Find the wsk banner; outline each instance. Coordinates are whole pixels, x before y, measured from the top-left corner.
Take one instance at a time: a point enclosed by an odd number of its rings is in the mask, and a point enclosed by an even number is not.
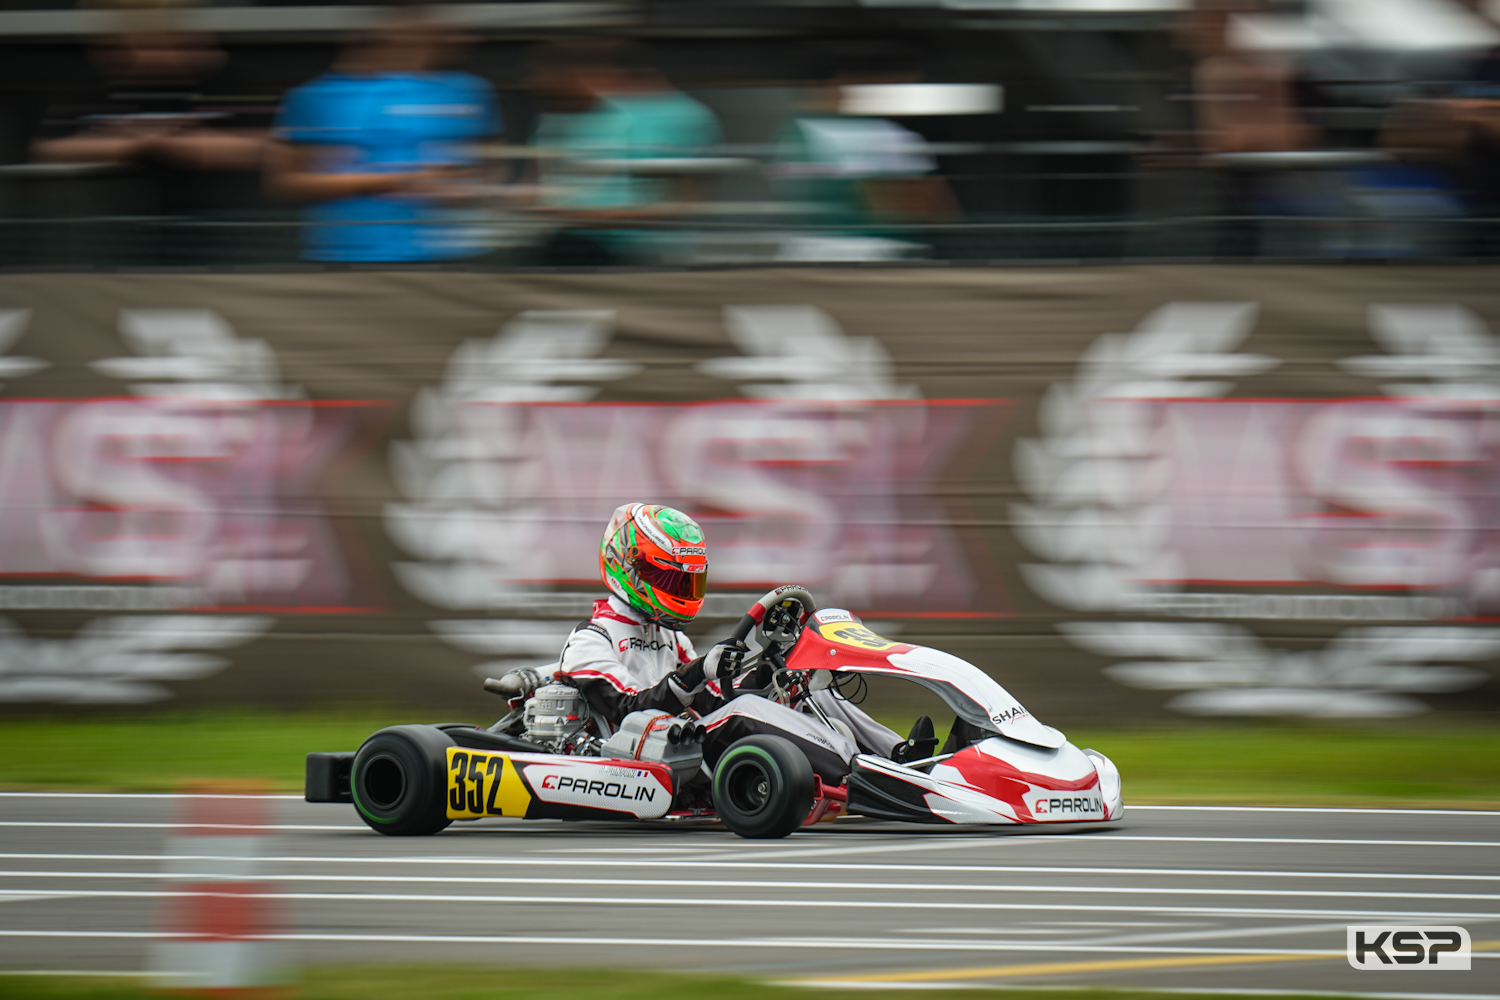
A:
[[[597,537],[615,505],[642,499],[685,508],[705,526],[710,548],[710,601],[694,638],[719,635],[770,585],[796,581],[887,634],[948,649],[991,671],[1044,719],[1121,722],[1186,715],[1384,716],[1500,710],[1500,299],[1493,267],[1170,267],[761,271],[570,276],[392,272],[205,275],[8,274],[0,285],[0,703],[379,703],[491,710],[475,676],[549,661],[597,594]]]

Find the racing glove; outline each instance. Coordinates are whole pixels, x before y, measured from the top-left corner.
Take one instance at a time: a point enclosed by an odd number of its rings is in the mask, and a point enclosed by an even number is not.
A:
[[[509,671],[497,679],[493,678],[485,680],[485,689],[502,696],[513,706],[529,697],[531,693],[543,683],[543,678],[537,670],[526,667],[518,667]]]
[[[714,645],[707,653],[680,667],[672,679],[671,685],[684,704],[688,704],[694,695],[703,690],[709,680],[729,681],[740,672],[745,654],[750,650],[742,641],[728,639]]]

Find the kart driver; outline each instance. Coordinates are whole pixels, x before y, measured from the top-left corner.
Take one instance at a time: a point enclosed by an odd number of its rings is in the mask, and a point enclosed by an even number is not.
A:
[[[733,678],[738,674],[749,647],[733,639],[722,640],[700,656],[681,629],[699,613],[705,598],[708,566],[706,539],[699,525],[685,513],[661,505],[634,503],[618,507],[605,530],[600,549],[600,573],[611,595],[595,602],[591,617],[574,628],[563,650],[558,668],[580,689],[591,708],[615,730],[630,712],[645,710],[695,714],[709,734],[703,749],[708,766],[736,740],[753,733],[770,733],[792,739],[806,754],[815,771],[835,784],[848,770],[850,757],[861,750],[889,756],[902,739],[852,706],[818,691],[814,696],[831,716],[844,722],[843,733],[835,733],[801,713],[761,697],[735,697]],[[544,679],[527,670],[527,693]]]
[[[657,710],[678,714],[694,704],[701,715],[719,702],[716,693],[707,691],[709,682],[737,672],[747,647],[730,639],[715,645],[703,656],[697,656],[690,639],[680,630],[700,612],[706,592],[708,560],[703,530],[691,517],[670,507],[633,502],[617,509],[607,527],[600,546],[600,574],[611,595],[594,604],[593,615],[572,632],[561,655],[560,669],[579,686],[592,708],[616,727],[630,711]]]

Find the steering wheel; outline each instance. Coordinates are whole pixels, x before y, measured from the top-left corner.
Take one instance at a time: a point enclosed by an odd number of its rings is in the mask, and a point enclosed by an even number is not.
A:
[[[800,633],[803,624],[817,609],[816,602],[808,591],[799,585],[784,585],[769,592],[757,601],[743,617],[733,631],[732,638],[742,642],[755,630],[761,647],[769,648],[774,644],[791,644]],[[794,611],[793,603],[801,608]]]
[[[754,630],[761,651],[746,659],[735,677],[747,677],[768,666],[775,672],[786,668],[781,651],[790,647],[800,635],[804,623],[816,610],[816,603],[809,592],[799,585],[784,585],[769,592],[757,601],[735,627],[731,638],[743,643]],[[762,686],[767,675],[762,674]]]

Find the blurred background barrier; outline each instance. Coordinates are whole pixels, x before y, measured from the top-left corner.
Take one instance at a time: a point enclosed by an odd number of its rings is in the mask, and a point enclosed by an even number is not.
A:
[[[516,665],[545,666],[597,595],[597,537],[616,504],[643,498],[692,511],[710,539],[710,595],[694,641],[720,636],[768,586],[794,580],[885,634],[950,650],[989,670],[1048,722],[1120,725],[1185,716],[1399,717],[1436,711],[1480,721],[1500,710],[1499,427],[1500,301],[1492,265],[986,267],[906,267],[652,272],[36,273],[0,277],[0,699],[12,715],[35,707],[150,704],[324,709],[353,702],[480,715],[495,711],[478,680]]]

